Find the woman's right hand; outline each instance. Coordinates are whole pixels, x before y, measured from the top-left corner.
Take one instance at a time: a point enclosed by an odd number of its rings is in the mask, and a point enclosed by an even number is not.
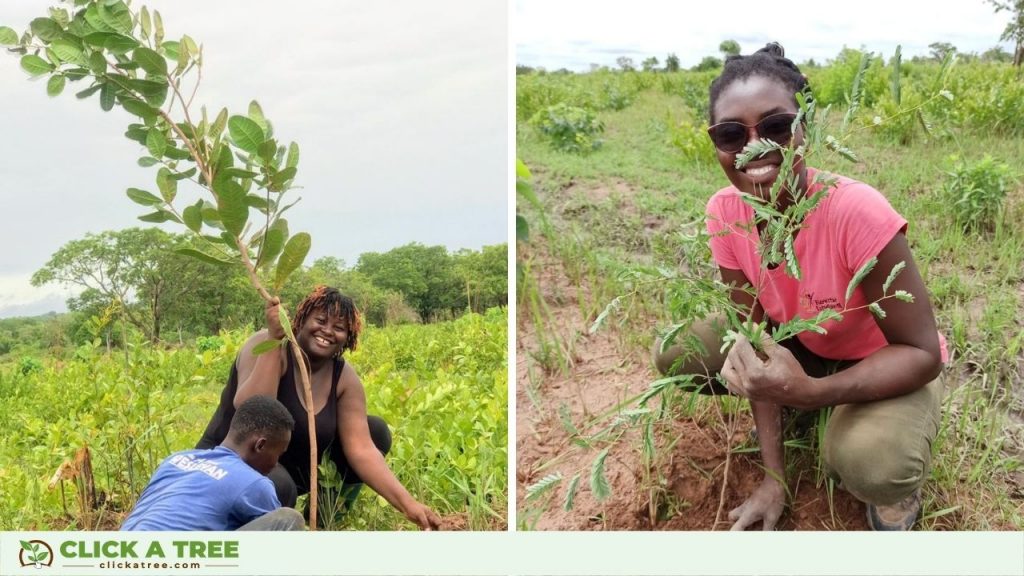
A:
[[[784,511],[786,496],[785,491],[781,484],[771,477],[766,477],[749,498],[742,504],[729,513],[728,518],[734,522],[730,530],[743,531],[759,520],[763,522],[762,530],[772,531]]]
[[[286,336],[280,320],[280,299],[277,297],[273,297],[272,300],[266,302],[265,310],[266,316],[266,322],[269,338],[280,340]]]

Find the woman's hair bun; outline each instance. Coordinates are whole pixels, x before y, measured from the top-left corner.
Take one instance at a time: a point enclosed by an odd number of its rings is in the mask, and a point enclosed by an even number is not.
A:
[[[759,53],[763,52],[773,56],[780,57],[784,57],[785,55],[784,49],[780,43],[774,41],[767,44],[762,48],[757,51]]]

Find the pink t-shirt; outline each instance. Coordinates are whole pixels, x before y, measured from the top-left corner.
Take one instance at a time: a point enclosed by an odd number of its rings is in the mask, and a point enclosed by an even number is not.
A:
[[[795,317],[812,318],[825,309],[857,308],[868,303],[859,285],[847,304],[844,300],[847,286],[855,273],[870,259],[877,256],[899,231],[906,231],[907,221],[894,210],[882,194],[867,184],[839,176],[836,185],[805,220],[804,226],[795,239],[794,248],[803,273],[803,280],[797,281],[786,274],[784,264],[770,270],[763,268],[757,250],[759,235],[753,223],[753,209],[742,200],[743,193],[731,186],[718,191],[709,201],[706,209],[711,251],[717,264],[724,268],[742,271],[758,290],[758,299],[769,317],[777,321],[785,321]],[[803,345],[823,358],[851,360],[864,358],[888,344],[869,309],[863,308],[845,313],[841,322],[829,321],[822,325],[828,333],[823,335],[808,331],[797,335]],[[945,339],[939,334],[942,362],[948,361]],[[817,184],[811,187],[810,194],[819,193],[824,186]],[[808,181],[813,182],[815,170],[808,168]]]

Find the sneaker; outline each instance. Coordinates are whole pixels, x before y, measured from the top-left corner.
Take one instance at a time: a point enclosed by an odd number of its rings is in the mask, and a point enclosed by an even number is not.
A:
[[[871,530],[878,531],[909,531],[917,520],[921,511],[921,492],[920,488],[907,498],[891,506],[878,506],[871,504],[867,504],[867,521]]]

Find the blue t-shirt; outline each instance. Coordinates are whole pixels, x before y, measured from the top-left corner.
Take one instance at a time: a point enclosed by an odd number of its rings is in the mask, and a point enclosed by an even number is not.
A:
[[[161,463],[130,514],[122,525],[121,530],[176,530],[187,531],[210,530],[218,531],[233,530],[281,506],[272,483],[268,478],[244,462],[236,452],[224,446],[218,446],[212,449],[198,449],[179,452],[171,455]]]

